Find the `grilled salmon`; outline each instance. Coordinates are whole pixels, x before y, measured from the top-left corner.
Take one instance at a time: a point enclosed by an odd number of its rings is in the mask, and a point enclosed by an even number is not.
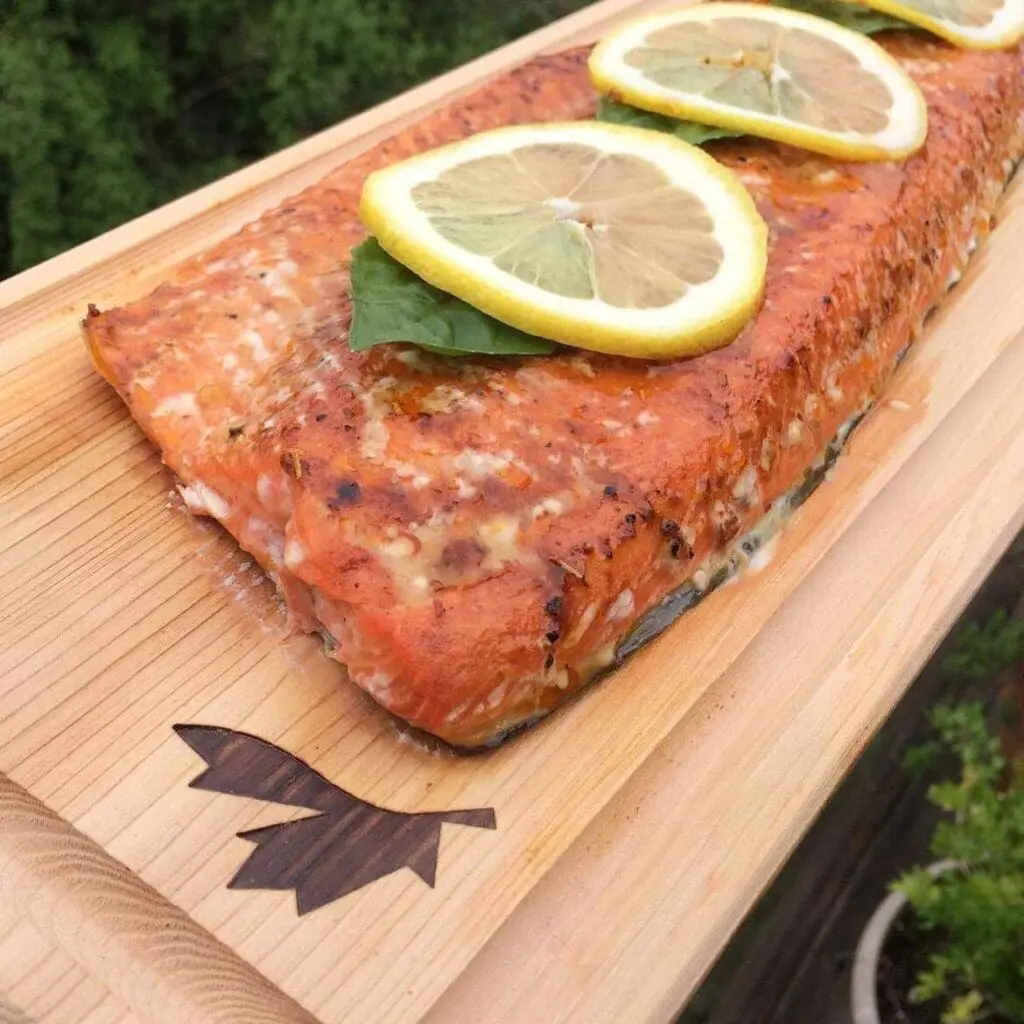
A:
[[[353,354],[345,342],[351,311],[347,267],[350,250],[366,236],[355,211],[368,172],[419,151],[499,125],[592,117],[595,103],[583,48],[538,58],[486,84],[357,158],[174,272],[164,284],[138,302],[101,312],[92,307],[83,326],[92,357],[173,472],[191,511],[217,519],[276,581],[298,629],[322,632],[354,681],[394,715],[459,747],[486,745],[552,709],[662,625],[674,594],[702,592],[743,538],[786,499],[883,389],[902,355],[983,234],[1024,146],[1024,61],[1021,50],[970,53],[915,33],[876,36],[918,82],[929,104],[930,130],[925,147],[905,163],[844,164],[750,137],[710,144],[711,153],[741,177],[771,229],[764,307],[729,346],[701,357],[665,364],[566,351],[549,357],[446,359],[403,344]]]

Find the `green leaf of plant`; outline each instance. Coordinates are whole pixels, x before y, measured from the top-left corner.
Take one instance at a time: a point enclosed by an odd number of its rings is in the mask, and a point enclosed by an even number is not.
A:
[[[919,1004],[932,1000],[944,994],[947,981],[945,972],[940,969],[934,967],[930,969],[922,969],[918,975],[917,982],[910,990],[909,995],[911,1002]]]
[[[920,911],[935,900],[937,883],[925,868],[916,868],[905,872],[891,885],[892,891],[899,892],[906,897],[909,903]]]
[[[618,102],[602,96],[598,104],[596,119],[604,122],[624,125],[667,133],[693,145],[700,145],[716,139],[740,137],[745,133],[679,119],[647,111],[628,104]]]
[[[463,301],[429,285],[385,252],[375,238],[369,238],[351,251],[350,281],[353,304],[353,316],[349,337],[349,347],[357,351],[383,344],[405,342],[417,345],[436,354],[448,356],[483,355],[528,355],[549,354],[557,348],[554,343],[522,332],[486,315]]]
[[[980,1015],[984,1005],[983,996],[977,990],[972,990],[952,1000],[942,1017],[943,1024],[972,1024],[981,1019]]]
[[[947,812],[933,830],[929,848],[937,859],[952,859],[964,866],[932,878],[921,868],[903,873],[890,888],[906,895],[921,932],[928,932],[933,948],[927,968],[918,972],[911,1001],[940,1000],[943,1024],[975,1024],[988,1019],[1024,1021],[1024,965],[1020,954],[1024,946],[1024,774],[1006,773],[999,737],[992,731],[986,704],[976,700],[931,709],[929,716],[945,758],[939,762],[949,774],[929,788],[928,799]],[[1000,647],[1009,621],[1003,616],[992,620],[992,628],[969,627],[970,659],[988,665],[981,678],[988,677],[1016,647],[1015,639]],[[999,647],[999,657],[989,657]]]
[[[926,771],[933,767],[943,749],[937,740],[930,740],[909,748],[905,753],[903,760],[903,765],[908,774],[918,779],[922,779]]]
[[[904,21],[858,3],[852,3],[845,0],[773,0],[774,5],[819,16],[846,28],[868,35],[887,30],[908,30],[919,31],[916,27]]]
[[[1024,623],[1008,616],[1005,610],[1000,609],[984,622],[967,624],[956,636],[951,654],[943,661],[943,672],[952,678],[972,680],[985,678],[1024,660]]]

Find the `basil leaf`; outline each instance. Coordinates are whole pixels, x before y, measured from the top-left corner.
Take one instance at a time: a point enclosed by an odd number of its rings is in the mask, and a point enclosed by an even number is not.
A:
[[[607,97],[601,97],[598,104],[596,119],[605,122],[625,125],[672,134],[683,141],[699,146],[715,139],[740,137],[745,133],[714,126],[679,119],[640,109],[631,105],[612,100]]]
[[[353,308],[353,316],[349,337],[349,347],[357,351],[383,344],[407,342],[444,356],[483,355],[547,355],[557,348],[554,343],[522,332],[483,313],[466,303],[429,285],[385,252],[377,240],[371,237],[353,249],[349,271]]]
[[[818,16],[846,28],[868,35],[887,30],[916,30],[915,26],[862,4],[848,0],[773,0],[774,5]]]

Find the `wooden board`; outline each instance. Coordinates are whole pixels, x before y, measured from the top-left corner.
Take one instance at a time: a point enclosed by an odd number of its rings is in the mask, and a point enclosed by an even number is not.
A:
[[[752,905],[1014,536],[1024,527],[1024,332],[799,586],[732,666],[711,684],[687,715],[528,896],[429,1015],[429,1024],[550,1021],[598,1022],[671,1021]],[[854,445],[849,462],[839,462],[832,485],[840,493],[855,461],[875,458],[873,448]],[[795,522],[784,545],[802,545],[816,526],[811,513]],[[784,573],[785,553],[774,564]]]
[[[139,1020],[130,1010],[56,942],[45,936],[29,922],[17,915],[12,906],[0,906],[0,1024],[139,1024]]]
[[[152,287],[176,260],[200,250],[417,115],[535,52],[593,39],[610,20],[663,4],[609,0],[0,286],[0,810],[0,904],[73,958],[143,1019],[212,1021],[245,1020],[398,1021],[435,1020],[663,1020],[672,1014],[1016,525],[1024,508],[1024,458],[1018,382],[1024,372],[1024,201],[1019,181],[1003,205],[1000,225],[825,485],[799,512],[766,571],[716,593],[629,665],[546,722],[486,757],[458,758],[409,744],[308,638],[284,640],[270,593],[226,535],[185,518],[168,498],[170,480],[114,395],[90,368],[76,325],[87,303],[118,304]],[[247,747],[239,731],[276,744],[279,769],[300,785],[319,785],[331,814],[343,790],[395,813],[493,808],[496,829],[443,825],[435,885],[406,870],[388,874],[299,917],[294,892],[226,888],[256,846],[235,834],[309,815],[308,811],[187,785],[206,766],[184,739],[229,754]],[[174,725],[208,726],[231,731],[175,734]],[[344,850],[328,842],[318,853],[344,861]],[[168,933],[189,956],[165,955]],[[396,816],[385,820],[417,829],[426,822]]]

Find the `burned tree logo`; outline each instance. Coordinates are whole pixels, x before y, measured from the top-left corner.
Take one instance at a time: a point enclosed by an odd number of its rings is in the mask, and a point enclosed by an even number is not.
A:
[[[199,725],[174,725],[174,730],[209,766],[190,783],[190,787],[302,808],[320,813],[300,819],[239,833],[256,847],[227,886],[232,889],[295,890],[300,917],[406,866],[429,885],[434,887],[442,825],[446,823],[486,829],[496,829],[495,813],[491,808],[417,813],[392,811],[361,800],[332,783],[299,758],[258,737],[224,728]]]

